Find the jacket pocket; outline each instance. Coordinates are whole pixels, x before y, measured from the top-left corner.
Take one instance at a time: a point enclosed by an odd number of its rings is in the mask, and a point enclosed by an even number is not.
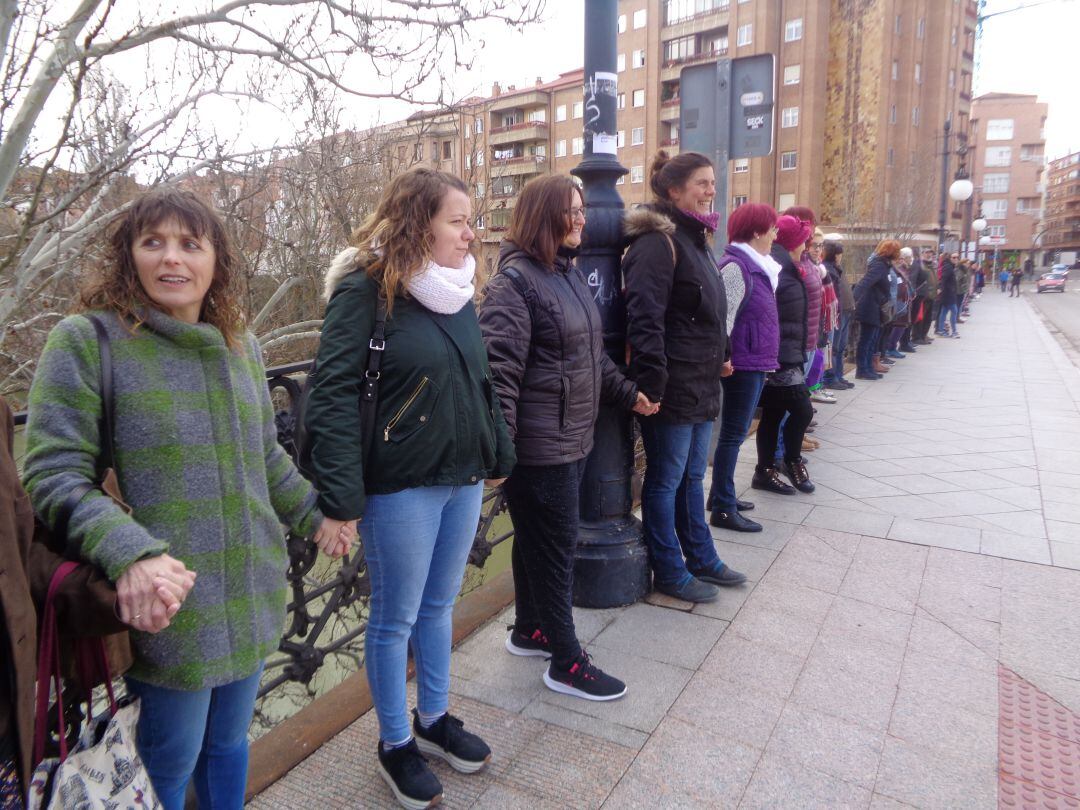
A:
[[[696,282],[676,280],[672,288],[670,301],[675,309],[693,316],[698,314],[702,306],[703,296],[702,286]]]
[[[571,382],[569,376],[561,376],[561,389],[559,411],[559,423],[560,429],[565,429],[567,422],[568,413],[570,404],[571,388]]]
[[[383,428],[383,442],[400,442],[425,427],[430,420],[439,391],[435,383],[427,376],[423,376],[414,389]]]

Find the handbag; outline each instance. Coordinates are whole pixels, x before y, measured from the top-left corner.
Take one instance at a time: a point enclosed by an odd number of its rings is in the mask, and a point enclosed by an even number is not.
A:
[[[65,579],[79,567],[75,562],[67,561],[60,564],[50,582],[42,623],[39,645],[33,761],[37,763],[31,780],[27,805],[28,810],[91,810],[95,808],[114,808],[118,810],[153,810],[161,807],[136,747],[136,730],[139,713],[138,699],[115,700],[102,639],[77,650],[78,668],[100,670],[109,698],[109,712],[96,718],[91,715],[91,689],[84,689],[87,705],[87,721],[74,746],[69,749],[63,706],[64,702],[56,608],[56,596]],[[44,759],[51,682],[56,690],[58,756]],[[92,679],[84,675],[84,684]]]
[[[377,296],[374,328],[369,341],[368,361],[358,405],[360,414],[363,469],[367,470],[367,463],[374,436],[376,409],[382,357],[385,350],[385,331],[387,316],[387,301],[381,293]],[[311,438],[306,426],[307,407],[317,370],[317,362],[315,360],[294,406],[293,434],[297,468],[310,482],[316,479],[311,463]]]
[[[81,562],[62,582],[54,597],[60,647],[70,654],[63,656],[65,677],[73,678],[86,690],[100,684],[100,679],[88,684],[82,680],[88,673],[72,669],[73,663],[88,652],[77,649],[89,643],[95,649],[99,639],[103,642],[110,673],[119,677],[130,668],[133,658],[128,631],[115,612],[116,596],[115,585],[95,566]],[[87,316],[97,335],[101,369],[100,383],[102,406],[99,430],[101,449],[98,465],[98,483],[85,482],[72,487],[57,511],[55,522],[50,528],[40,519],[31,550],[30,581],[39,615],[44,613],[44,603],[56,573],[64,562],[78,556],[78,550],[68,539],[68,526],[72,513],[82,499],[92,490],[99,489],[130,515],[131,509],[122,499],[115,469],[113,368],[109,337],[102,322],[96,316]]]

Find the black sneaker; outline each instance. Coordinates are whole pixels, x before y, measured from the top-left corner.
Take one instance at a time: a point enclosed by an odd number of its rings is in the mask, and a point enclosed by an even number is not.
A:
[[[549,640],[538,627],[529,635],[523,634],[512,625],[508,627],[509,633],[505,643],[506,650],[515,656],[528,656],[549,657],[551,653]]]
[[[443,759],[455,770],[462,773],[476,773],[491,761],[492,753],[488,745],[478,736],[464,730],[462,721],[448,713],[444,715],[428,729],[423,729],[417,712],[414,708],[413,730],[417,746],[423,753]]]
[[[744,574],[733,569],[722,562],[720,562],[711,569],[695,571],[692,572],[693,576],[702,581],[715,585],[727,587],[740,585],[746,582],[747,578]]]
[[[378,749],[379,772],[401,806],[410,810],[423,810],[436,806],[443,799],[442,785],[431,770],[414,739],[402,747],[385,750],[380,741]]]
[[[556,692],[595,701],[607,701],[620,698],[626,694],[626,687],[623,682],[605,673],[594,665],[583,649],[579,656],[568,669],[560,669],[553,661],[543,676],[544,683],[550,689]]]

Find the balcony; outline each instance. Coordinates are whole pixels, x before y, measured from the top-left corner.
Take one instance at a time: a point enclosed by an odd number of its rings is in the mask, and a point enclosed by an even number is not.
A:
[[[661,81],[667,81],[679,78],[682,67],[716,60],[727,55],[729,49],[720,49],[715,51],[710,51],[666,61],[662,64]]]
[[[672,138],[663,139],[659,142],[662,147],[678,147],[680,141],[678,137],[674,137]]]
[[[548,94],[543,91],[534,91],[525,93],[511,92],[492,101],[488,111],[494,113],[505,110],[548,105]]]
[[[666,40],[705,32],[728,25],[730,6],[726,4],[722,7],[699,12],[690,16],[664,23],[662,30],[662,37]]]
[[[490,130],[488,140],[490,145],[497,146],[509,143],[542,140],[546,141],[548,137],[548,123],[543,121],[525,121],[509,126],[494,128]]]
[[[494,190],[488,195],[493,199],[507,200],[515,197],[519,194],[521,189],[516,186],[512,188],[498,190]]]
[[[518,156],[499,160],[493,159],[491,163],[493,172],[498,176],[515,176],[540,174],[546,171],[547,157],[538,155]]]

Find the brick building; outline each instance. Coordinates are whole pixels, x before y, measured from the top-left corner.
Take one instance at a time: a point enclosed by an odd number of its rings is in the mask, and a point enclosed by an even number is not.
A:
[[[968,159],[977,197],[981,202],[981,213],[988,223],[983,235],[1001,252],[1001,258],[1022,262],[1033,248],[1041,216],[1045,154],[1044,129],[1049,107],[1032,95],[988,93],[973,100],[970,141],[973,152]]]
[[[1043,263],[1047,264],[1064,259],[1073,262],[1080,254],[1080,152],[1076,152],[1052,161],[1047,166],[1044,206],[1044,216],[1042,227],[1046,229],[1039,244],[1046,252]]]

